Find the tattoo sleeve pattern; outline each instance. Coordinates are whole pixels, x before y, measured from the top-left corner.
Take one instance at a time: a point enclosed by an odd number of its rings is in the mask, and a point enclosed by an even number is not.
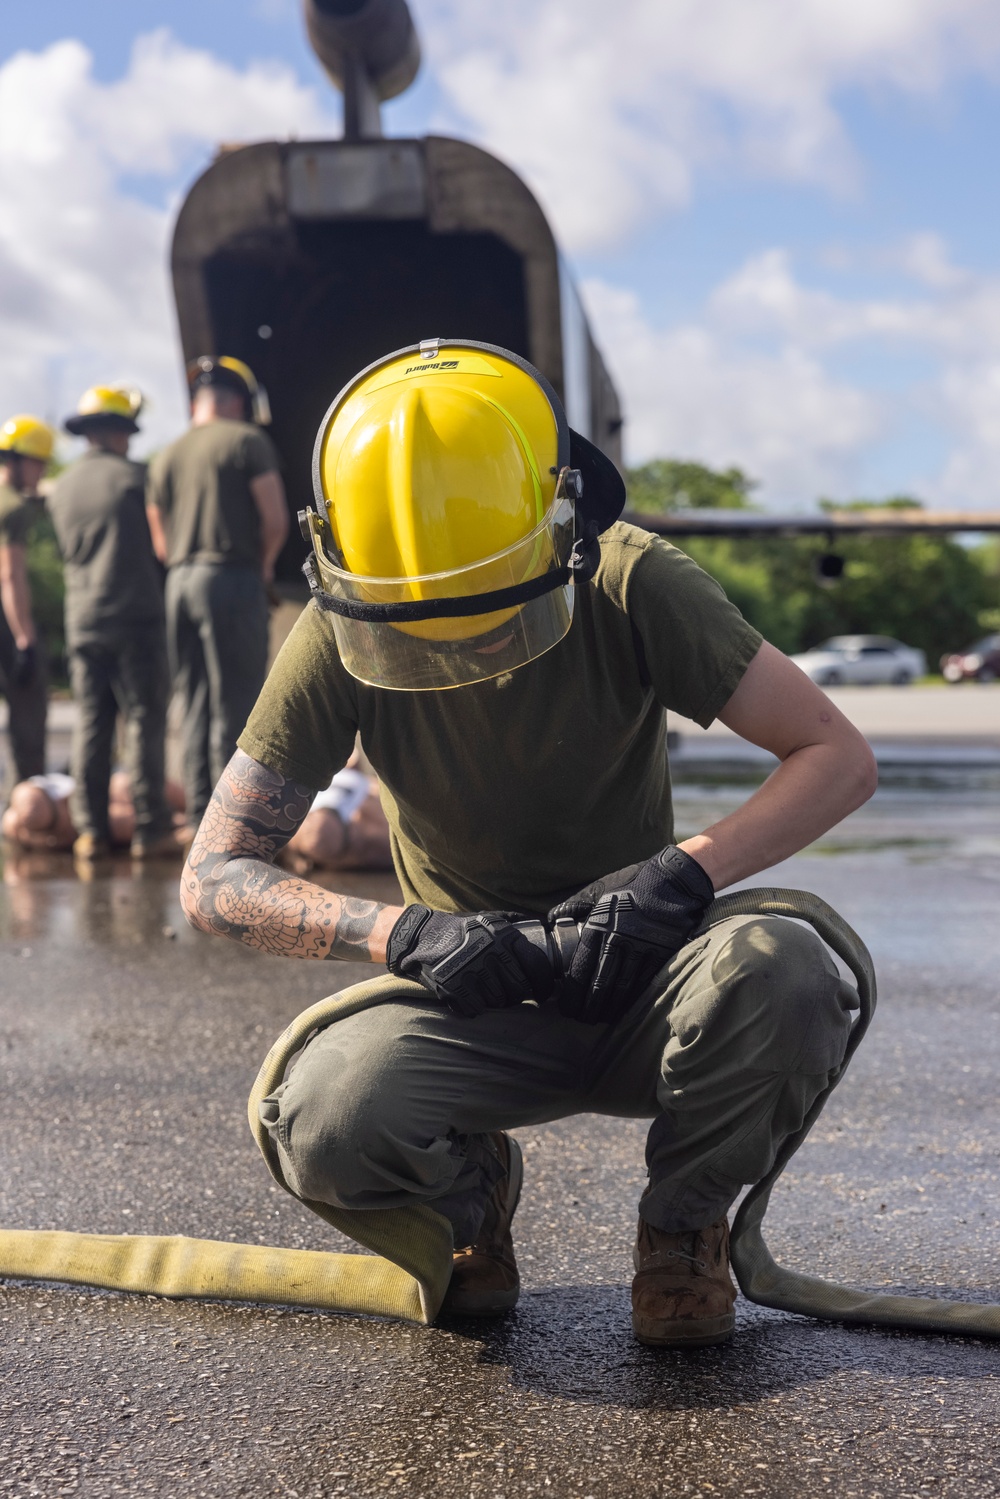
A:
[[[189,923],[207,933],[228,936],[271,955],[324,959],[373,960],[369,941],[384,905],[333,893],[275,867],[274,857],[291,838],[309,811],[313,792],[263,766],[238,750],[221,778],[192,845],[181,881],[181,902]]]

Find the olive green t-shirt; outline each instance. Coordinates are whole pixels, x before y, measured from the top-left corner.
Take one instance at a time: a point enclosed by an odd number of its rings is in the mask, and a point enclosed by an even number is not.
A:
[[[118,625],[154,622],[163,618],[162,573],[154,555],[145,510],[145,466],[117,454],[92,448],[58,477],[48,503],[65,567],[67,632],[71,640]]]
[[[592,879],[652,855],[674,837],[666,744],[666,708],[707,726],[728,701],[761,644],[761,637],[726,598],[720,587],[680,550],[642,530],[619,522],[602,537],[602,561],[593,583],[577,588],[573,623],[562,641],[542,656],[503,677],[450,690],[401,692],[368,686],[350,676],[340,662],[329,617],[310,604],[282,648],[238,744],[253,759],[311,789],[323,788],[352,752],[356,731],[379,779],[404,898],[444,910],[518,909],[539,914]]]
[[[31,510],[21,494],[6,483],[0,483],[0,545],[26,545],[31,525]]]
[[[260,567],[260,518],[250,487],[250,480],[280,467],[277,451],[269,437],[253,424],[221,419],[191,428],[152,461],[149,477],[149,502],[160,510],[166,534],[168,568],[189,560]]]

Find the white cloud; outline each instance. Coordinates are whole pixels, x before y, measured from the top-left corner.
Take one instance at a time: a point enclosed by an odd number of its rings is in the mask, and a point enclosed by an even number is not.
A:
[[[180,365],[167,267],[170,199],[182,168],[220,141],[270,138],[296,133],[329,133],[331,126],[312,91],[300,84],[289,69],[257,64],[238,71],[205,52],[181,46],[163,30],[137,40],[126,76],[107,85],[92,78],[92,57],[81,43],[67,39],[37,54],[17,53],[0,68],[0,304],[5,333],[0,348],[0,411],[31,410],[60,421],[89,383],[126,378],[154,395],[144,439],[155,446],[175,434],[184,420]],[[128,189],[126,173],[159,180],[160,204]]]
[[[852,300],[805,286],[796,278],[788,251],[775,247],[752,257],[713,292],[708,308],[713,322],[734,334],[765,334],[815,349],[862,339],[908,339],[932,337],[932,325],[942,321],[943,308],[925,299],[880,298]]]
[[[952,262],[946,243],[934,234],[920,234],[868,257],[853,256],[855,266],[893,267],[910,278],[896,297],[852,297],[802,283],[787,249],[773,248],[749,259],[711,293],[697,322],[658,330],[647,324],[635,294],[592,280],[583,288],[591,317],[624,399],[629,458],[636,462],[661,453],[691,457],[719,466],[735,464],[762,481],[761,498],[771,505],[808,506],[820,493],[849,498],[881,441],[904,430],[931,432],[951,451],[938,471],[900,473],[896,482],[945,507],[1000,509],[1000,276],[977,274]],[[913,375],[879,395],[830,374],[825,362],[843,351],[855,357],[901,355],[912,360]]]
[[[939,234],[927,230],[910,235],[887,259],[891,265],[894,261],[904,274],[930,288],[939,291],[947,291],[967,286],[972,278],[968,272],[955,265],[951,259],[947,244]]]
[[[924,347],[946,356],[978,357],[1000,348],[1000,277],[978,274],[954,265],[940,236],[921,232],[895,248],[870,258],[872,263],[893,267],[918,284],[918,292],[891,297],[851,299],[804,286],[795,274],[789,253],[775,247],[751,258],[714,291],[709,305],[712,322],[734,334],[765,334],[816,349],[865,340],[878,340],[899,346]]]
[[[996,70],[1000,55],[1000,10],[993,0],[618,0],[612,7],[604,0],[506,0],[429,0],[419,11],[423,40],[449,109],[443,123],[461,121],[481,143],[518,165],[551,211],[560,236],[571,251],[621,241],[639,224],[687,203],[697,170],[726,159],[753,173],[849,191],[861,171],[837,108],[839,91],[851,86],[878,87],[929,96],[963,73]]]
[[[948,508],[1000,510],[1000,355],[963,367],[953,367],[945,371],[940,383],[940,392],[944,411],[958,439],[933,487],[934,498]]]
[[[331,119],[320,107],[313,91],[299,83],[290,69],[280,64],[254,63],[241,72],[211,54],[178,44],[165,29],[137,38],[126,77],[108,86],[91,85],[81,103],[80,118],[107,157],[120,168],[168,176],[178,172],[190,147],[232,141],[265,140],[297,133],[330,133]]]
[[[656,331],[644,320],[635,294],[591,279],[583,288],[588,310],[625,402],[630,462],[662,454],[697,459],[717,467],[737,465],[762,482],[764,500],[802,510],[820,493],[849,493],[862,451],[878,436],[884,420],[879,401],[829,377],[816,359],[799,347],[787,346],[769,354],[746,348],[703,323]]]

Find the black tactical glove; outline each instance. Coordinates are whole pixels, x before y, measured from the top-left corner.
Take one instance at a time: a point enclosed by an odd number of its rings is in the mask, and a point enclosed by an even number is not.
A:
[[[552,993],[554,981],[553,969],[544,951],[534,945],[510,923],[513,913],[454,914],[434,912],[419,903],[407,907],[392,929],[387,944],[387,966],[392,973],[419,981],[440,1001],[462,1016],[475,1017],[487,1009],[516,1006],[528,998],[543,1001]]]
[[[19,686],[27,686],[34,678],[37,662],[37,654],[35,645],[30,644],[26,646],[15,648],[12,664],[12,678],[14,683]]]
[[[558,1003],[562,1013],[589,1023],[615,1023],[687,940],[715,895],[710,878],[696,861],[671,844],[651,859],[600,878],[549,912],[548,923],[567,917],[581,923],[580,939],[562,985]]]

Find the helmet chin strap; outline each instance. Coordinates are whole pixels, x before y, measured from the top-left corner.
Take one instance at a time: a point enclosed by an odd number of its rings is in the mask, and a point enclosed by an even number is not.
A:
[[[435,619],[473,617],[520,606],[576,581],[584,582],[593,577],[599,558],[599,543],[596,536],[591,544],[578,537],[567,564],[543,575],[506,588],[467,596],[383,603],[337,598],[324,590],[318,576],[314,557],[308,557],[302,568],[313,596],[320,608],[328,612],[370,623],[401,624]]]

